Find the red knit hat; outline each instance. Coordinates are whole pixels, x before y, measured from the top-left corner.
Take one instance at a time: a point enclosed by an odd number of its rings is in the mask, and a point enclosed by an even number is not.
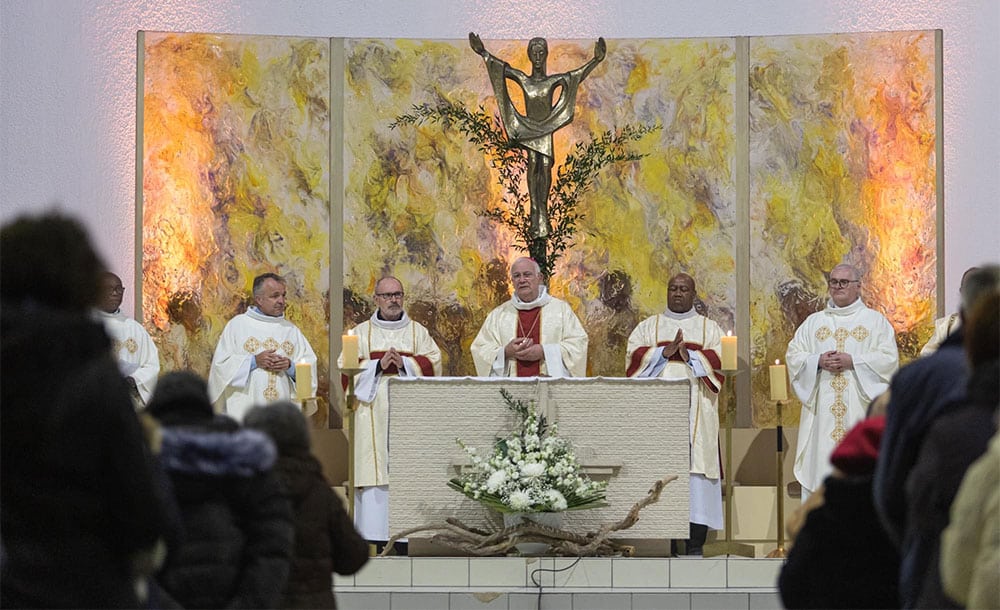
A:
[[[848,475],[864,475],[871,474],[874,470],[886,419],[884,415],[862,420],[849,431],[831,454],[830,461],[835,467]]]

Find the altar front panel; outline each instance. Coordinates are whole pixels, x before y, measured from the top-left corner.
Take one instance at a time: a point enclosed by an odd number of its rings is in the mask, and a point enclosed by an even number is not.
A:
[[[563,527],[581,533],[597,530],[602,524],[622,520],[633,505],[645,496],[654,482],[672,474],[679,478],[665,487],[659,502],[643,509],[638,523],[614,537],[633,539],[687,538],[689,524],[689,465],[688,422],[690,387],[687,381],[641,380],[615,378],[556,379],[412,378],[389,379],[390,420],[389,424],[390,534],[453,517],[470,526],[489,527],[488,509],[447,486],[447,481],[459,473],[459,465],[468,461],[456,438],[478,449],[481,455],[488,453],[497,436],[506,436],[516,418],[506,407],[499,390],[506,389],[517,399],[537,401],[539,409],[548,411],[550,420],[558,423],[558,435],[572,441],[580,461],[598,480],[610,474],[607,496],[609,507],[566,512]],[[431,531],[410,538],[430,538]]]

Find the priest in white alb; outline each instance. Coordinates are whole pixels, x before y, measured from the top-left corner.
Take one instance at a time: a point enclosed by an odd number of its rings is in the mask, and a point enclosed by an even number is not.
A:
[[[125,288],[120,278],[112,272],[105,272],[101,278],[100,299],[96,313],[112,342],[112,350],[122,374],[125,378],[136,407],[141,408],[150,398],[160,371],[159,353],[150,336],[143,326],[133,319],[124,315],[120,310]]]
[[[510,273],[514,291],[512,298],[489,313],[470,347],[477,375],[481,376],[522,377],[542,376],[557,377],[586,377],[588,337],[581,323],[568,303],[550,295],[542,283],[542,276],[538,264],[531,258],[517,258],[511,267]]]
[[[376,282],[374,296],[377,308],[372,317],[347,333],[358,338],[359,362],[344,363],[342,354],[337,365],[364,369],[355,378],[355,391],[359,404],[354,416],[354,501],[356,530],[366,539],[379,546],[389,539],[388,518],[389,481],[388,476],[389,420],[391,416],[387,385],[388,379],[393,376],[420,377],[441,376],[441,351],[425,327],[409,318],[403,308],[404,291],[400,281],[393,277],[385,277]]]
[[[239,421],[252,406],[263,405],[280,400],[288,400],[295,396],[296,363],[306,363],[315,371],[317,358],[307,339],[295,325],[284,317],[286,305],[286,282],[281,276],[266,272],[253,280],[253,305],[244,313],[236,316],[227,323],[217,344],[209,373],[208,386],[210,399],[217,410]],[[311,375],[311,396],[316,396],[317,375]]]
[[[718,397],[725,378],[721,373],[721,329],[716,322],[697,313],[694,307],[696,292],[694,278],[681,272],[671,278],[668,284],[667,310],[645,319],[632,332],[628,340],[626,362],[626,377],[651,377],[689,381],[691,389],[689,415],[690,471],[689,483],[690,497],[689,521],[690,531],[685,553],[689,555],[701,555],[709,528],[717,530],[723,528],[723,520],[718,437],[719,428]]]
[[[802,404],[793,473],[801,485],[803,503],[832,471],[829,456],[848,430],[864,417],[871,401],[888,389],[890,379],[898,367],[898,354],[894,329],[882,314],[866,307],[860,298],[861,273],[851,265],[839,264],[830,271],[828,282],[830,298],[825,309],[809,316],[798,328],[786,351],[786,357],[792,388]]]
[[[956,312],[943,317],[939,318],[934,321],[934,330],[931,337],[928,341],[922,348],[919,353],[921,357],[930,355],[935,352],[948,336],[959,328],[961,324],[961,316]],[[978,270],[978,267],[971,267],[964,272],[960,284],[960,296],[964,291],[966,280],[970,274]]]

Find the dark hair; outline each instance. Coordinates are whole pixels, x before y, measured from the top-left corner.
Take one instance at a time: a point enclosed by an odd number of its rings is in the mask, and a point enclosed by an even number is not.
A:
[[[200,420],[211,420],[215,414],[208,396],[207,384],[204,379],[191,371],[172,371],[159,379],[152,396],[146,407],[146,411],[165,424],[181,422],[188,423]]]
[[[0,294],[5,301],[14,302],[32,300],[60,309],[75,311],[84,311],[96,304],[99,296],[101,275],[105,267],[91,244],[88,234],[78,221],[53,211],[39,216],[22,216],[0,229]]]
[[[256,296],[264,283],[268,278],[282,284],[286,284],[285,278],[277,274],[268,272],[255,277],[252,284],[252,295]]]
[[[1000,357],[1000,293],[995,290],[979,298],[970,313],[967,326],[964,332],[964,345],[970,364],[973,369],[980,365]]]
[[[264,432],[272,439],[281,454],[286,454],[298,452],[308,452],[310,448],[310,436],[307,422],[298,405],[289,401],[279,401],[263,406],[256,406],[251,408],[244,417],[244,426]]]
[[[974,269],[963,276],[963,286],[961,292],[961,312],[964,317],[970,316],[980,298],[987,296],[990,292],[994,292],[1000,289],[1000,266],[993,264],[988,264]]]

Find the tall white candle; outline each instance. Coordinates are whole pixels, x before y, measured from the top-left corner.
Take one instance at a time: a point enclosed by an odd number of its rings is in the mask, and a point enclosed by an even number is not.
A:
[[[342,336],[342,359],[344,368],[357,368],[359,361],[359,350],[358,337],[355,335],[345,335]]]
[[[312,367],[310,363],[306,362],[300,362],[295,365],[296,381],[296,395],[299,400],[304,400],[312,397]]]
[[[737,354],[738,338],[732,335],[731,331],[727,331],[727,336],[722,337],[722,343],[721,364],[723,370],[732,371],[737,370],[738,366]]]
[[[770,399],[773,401],[782,401],[788,399],[787,388],[787,370],[785,365],[779,363],[779,360],[776,360],[774,365],[770,365]]]

